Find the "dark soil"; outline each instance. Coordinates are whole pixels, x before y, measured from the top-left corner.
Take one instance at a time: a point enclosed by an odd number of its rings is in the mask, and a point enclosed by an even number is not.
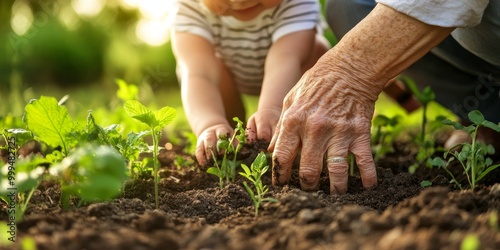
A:
[[[180,147],[161,153],[163,169],[160,190],[161,206],[154,210],[153,183],[151,179],[137,180],[128,183],[123,196],[108,202],[89,204],[64,210],[59,206],[60,190],[58,184],[50,181],[43,183],[35,193],[23,221],[19,222],[17,244],[0,249],[20,249],[20,241],[28,236],[35,240],[39,250],[65,249],[69,250],[92,249],[106,250],[123,249],[290,249],[460,249],[464,238],[469,235],[476,236],[480,245],[478,249],[500,249],[500,184],[494,184],[500,179],[498,171],[492,172],[490,177],[473,192],[469,190],[461,191],[449,183],[449,177],[443,172],[422,167],[414,174],[408,174],[407,169],[415,160],[415,152],[406,144],[395,144],[396,152],[377,162],[378,186],[370,190],[363,189],[359,175],[350,176],[348,193],[343,195],[330,195],[327,176],[323,177],[320,190],[316,192],[304,192],[299,189],[298,170],[294,170],[290,184],[283,187],[271,187],[270,170],[263,183],[270,185],[270,196],[279,199],[277,203],[264,203],[256,219],[252,201],[241,184],[241,178],[221,189],[217,177],[207,174],[205,170],[195,165],[178,170],[172,162],[176,155],[193,159],[188,155],[182,154]],[[6,204],[0,204],[0,220],[6,220]],[[432,187],[422,188],[420,184],[424,180],[432,181]],[[245,155],[250,159],[256,154],[248,147]]]

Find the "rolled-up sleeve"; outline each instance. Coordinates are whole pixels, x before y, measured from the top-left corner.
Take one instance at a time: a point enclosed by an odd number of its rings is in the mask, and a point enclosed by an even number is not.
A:
[[[478,25],[481,21],[483,13],[489,2],[489,0],[377,0],[378,3],[385,5],[430,25],[445,27],[472,27]]]

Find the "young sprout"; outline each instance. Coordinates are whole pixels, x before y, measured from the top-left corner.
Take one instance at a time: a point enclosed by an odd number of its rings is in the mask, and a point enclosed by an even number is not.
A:
[[[471,143],[466,142],[456,145],[444,153],[444,158],[446,159],[448,155],[453,155],[446,162],[442,157],[437,157],[429,160],[430,165],[443,168],[452,178],[452,182],[456,183],[461,190],[462,188],[452,173],[447,168],[452,161],[458,160],[463,169],[472,190],[476,189],[477,182],[484,178],[487,174],[500,166],[500,164],[492,165],[492,161],[491,158],[485,157],[489,154],[494,154],[495,150],[493,146],[489,145],[485,145],[477,142],[477,131],[481,126],[489,128],[494,130],[500,133],[500,126],[485,119],[479,110],[473,110],[468,114],[469,120],[473,123],[466,127],[457,122],[453,121],[447,119],[443,120],[443,124],[452,126],[456,129],[465,131],[470,135],[472,139]],[[462,147],[460,151],[455,150],[460,147]]]
[[[155,204],[157,209],[159,207],[158,194],[158,186],[159,180],[158,171],[159,167],[158,160],[159,145],[159,141],[161,137],[162,129],[167,125],[175,118],[176,114],[175,108],[168,107],[164,107],[157,111],[152,111],[150,110],[139,102],[135,100],[130,100],[125,102],[124,107],[127,114],[134,119],[141,122],[145,124],[149,127],[153,140],[153,159],[154,165],[153,170],[153,174],[155,186]]]
[[[243,164],[241,166],[244,172],[239,172],[240,175],[244,177],[252,183],[254,189],[250,188],[246,181],[242,183],[249,194],[255,206],[255,217],[257,217],[260,206],[262,202],[275,202],[278,200],[271,198],[264,198],[264,197],[268,191],[268,187],[262,183],[262,176],[268,171],[269,167],[266,156],[265,152],[260,152],[254,161],[249,168],[247,165]]]
[[[237,122],[236,127],[232,136],[230,137],[227,135],[221,135],[217,142],[217,152],[223,152],[222,160],[219,161],[215,153],[216,152],[211,151],[214,162],[214,166],[209,168],[206,172],[215,175],[219,177],[220,185],[222,189],[225,180],[228,184],[230,182],[234,182],[236,173],[237,162],[237,158],[238,154],[242,148],[244,143],[246,139],[245,134],[245,130],[243,126],[243,122],[235,116],[233,120]],[[230,155],[232,155],[232,160],[229,159]],[[235,142],[238,145],[234,146]]]
[[[373,120],[372,124],[375,130],[375,131],[372,137],[372,150],[374,154],[375,161],[379,160],[387,154],[394,151],[394,149],[392,145],[393,141],[390,128],[394,128],[399,122],[401,117],[397,115],[391,118],[381,114],[378,114]]]

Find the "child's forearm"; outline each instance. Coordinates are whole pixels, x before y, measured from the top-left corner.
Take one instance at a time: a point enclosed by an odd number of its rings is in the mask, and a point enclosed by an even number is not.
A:
[[[283,100],[286,95],[300,78],[301,72],[300,63],[287,62],[289,63],[283,63],[275,68],[271,71],[266,69],[266,74],[262,88],[261,95],[259,101],[258,110],[266,109],[281,108],[283,104]]]
[[[222,103],[218,86],[201,77],[191,76],[183,80],[181,88],[182,100],[185,113],[186,113],[187,119],[194,133],[198,136],[206,129],[211,126],[218,124],[228,124],[225,115],[224,108]]]

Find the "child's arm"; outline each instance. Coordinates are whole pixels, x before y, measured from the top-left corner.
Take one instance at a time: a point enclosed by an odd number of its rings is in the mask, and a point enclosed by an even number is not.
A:
[[[304,72],[307,66],[312,66],[315,55],[316,37],[316,32],[314,29],[291,33],[280,38],[270,48],[265,64],[265,73],[257,112],[250,117],[247,127],[249,128],[248,137],[249,140],[260,139],[270,141],[280,116],[284,97],[298,81]]]
[[[206,165],[207,159],[211,158],[210,150],[215,148],[219,133],[220,134],[232,133],[232,129],[226,119],[223,105],[219,90],[220,70],[220,64],[219,59],[215,57],[215,52],[213,46],[204,38],[193,34],[176,32],[172,37],[172,48],[176,59],[178,75],[181,83],[181,93],[184,110],[193,132],[199,137],[195,154],[200,165]]]

